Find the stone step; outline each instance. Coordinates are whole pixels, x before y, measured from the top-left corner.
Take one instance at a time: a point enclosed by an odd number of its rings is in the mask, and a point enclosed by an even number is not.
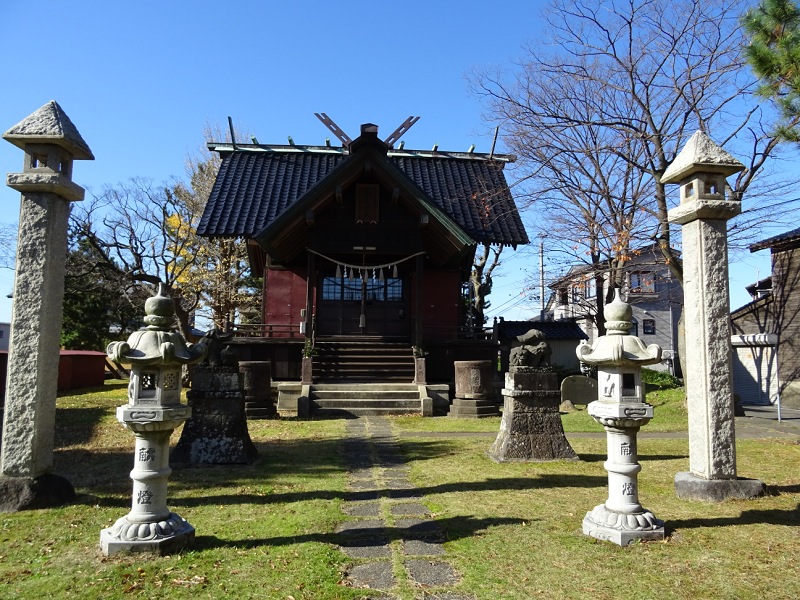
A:
[[[385,409],[400,408],[408,410],[413,409],[420,410],[420,398],[414,399],[393,400],[379,399],[364,399],[346,398],[330,399],[312,398],[312,405],[317,409],[325,409],[378,408]]]
[[[314,389],[312,396],[317,399],[332,400],[350,399],[356,401],[375,400],[419,400],[419,394],[418,390],[399,391],[391,390],[359,390],[351,388],[338,390],[328,390]]]
[[[314,416],[329,417],[356,416],[378,416],[399,415],[420,414],[420,408],[409,409],[405,408],[365,408],[352,407],[345,409],[314,409]]]
[[[383,383],[360,383],[356,385],[348,383],[323,383],[313,385],[313,391],[333,391],[352,390],[376,392],[389,391],[417,392],[419,388],[417,384],[408,383],[404,384],[399,384],[393,383],[389,384]]]

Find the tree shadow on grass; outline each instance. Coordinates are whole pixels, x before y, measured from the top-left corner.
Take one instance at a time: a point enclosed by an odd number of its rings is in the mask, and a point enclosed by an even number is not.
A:
[[[530,521],[513,518],[476,518],[468,516],[459,516],[433,521],[424,521],[405,527],[360,526],[335,533],[310,533],[301,535],[281,536],[272,538],[229,540],[221,539],[214,536],[197,536],[194,550],[206,550],[220,548],[252,549],[267,546],[281,546],[312,542],[329,544],[346,548],[358,547],[381,546],[397,540],[437,543],[471,537],[488,528],[506,525],[516,525]]]
[[[94,435],[95,429],[102,419],[108,415],[108,410],[100,407],[86,407],[84,408],[58,408],[56,412],[54,444],[56,448],[65,447],[89,443]]]
[[[640,463],[644,462],[653,461],[680,460],[689,458],[689,454],[639,454],[638,459]],[[580,460],[587,463],[602,462],[606,461],[609,457],[605,454],[580,453],[579,456]]]
[[[198,507],[210,504],[274,504],[300,502],[319,500],[338,500],[354,502],[376,499],[382,497],[401,500],[419,499],[430,495],[462,492],[467,493],[493,491],[532,491],[556,488],[594,488],[601,489],[607,486],[607,477],[564,474],[545,474],[526,478],[493,478],[403,489],[389,489],[379,484],[370,489],[362,489],[350,491],[324,490],[254,494],[249,493],[224,495],[199,495],[192,497],[181,497],[174,500],[175,506]]]
[[[608,477],[579,474],[533,474],[529,477],[489,477],[410,489],[387,489],[380,483],[367,490],[331,490],[326,477],[345,473],[352,468],[352,438],[313,439],[305,438],[293,440],[274,440],[258,443],[259,457],[254,464],[188,467],[173,471],[169,481],[170,505],[186,507],[204,506],[210,504],[263,504],[327,499],[360,500],[384,496],[392,498],[414,498],[426,495],[447,493],[516,490],[534,490],[550,488],[605,488]],[[69,479],[80,493],[90,497],[128,495],[131,484],[129,475],[133,460],[133,440],[130,436],[130,450],[109,450],[100,452],[85,448],[64,448],[56,452],[55,471]],[[402,443],[403,454],[389,449],[368,451],[361,466],[365,468],[376,466],[390,468],[403,465],[406,461],[405,456],[432,458],[457,452],[461,449],[445,440],[406,441]],[[309,490],[309,481],[301,484],[305,491],[285,491],[298,476],[304,479],[318,479],[318,488]],[[487,467],[487,474],[504,472],[499,465]],[[130,435],[121,429],[120,435]]]
[[[727,517],[699,518],[679,520],[667,520],[665,526],[670,533],[682,529],[707,528],[747,525],[761,525],[765,524],[798,527],[800,523],[800,505],[791,510],[745,510],[737,517]]]

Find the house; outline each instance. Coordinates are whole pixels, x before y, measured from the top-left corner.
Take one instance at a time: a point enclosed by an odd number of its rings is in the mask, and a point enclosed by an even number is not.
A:
[[[0,323],[0,351],[5,351],[9,350],[10,329],[11,329],[10,323]]]
[[[630,251],[630,259],[625,263],[623,292],[633,309],[633,316],[631,334],[639,337],[647,344],[655,343],[662,347],[663,362],[651,367],[658,370],[668,370],[674,374],[680,374],[680,366],[678,358],[678,323],[682,311],[683,299],[682,285],[674,278],[659,249],[657,243]],[[590,344],[599,337],[594,317],[597,310],[597,288],[594,269],[589,265],[572,266],[566,274],[550,284],[551,294],[545,311],[547,317],[556,321],[569,320],[576,322],[586,335]],[[610,275],[607,271],[603,274],[604,288],[608,289]]]
[[[775,404],[780,401],[782,406],[800,408],[800,312],[800,228],[764,240],[750,246],[751,253],[767,249],[771,251],[771,275],[748,287],[753,300],[731,313],[734,352],[733,363],[734,389],[743,404]]]
[[[512,247],[529,241],[502,170],[514,157],[504,155],[399,149],[378,138],[378,127],[367,123],[356,140],[342,139],[342,146],[320,146],[240,144],[208,144],[223,160],[198,229],[200,236],[241,238],[247,245],[251,268],[264,281],[262,322],[256,327],[236,326],[237,343],[244,359],[271,361],[273,378],[299,379],[301,354],[314,354],[312,378],[316,381],[349,378],[414,380],[415,357],[426,356],[428,381],[451,381],[454,360],[496,356],[496,345],[484,332],[468,330],[462,287],[469,276],[477,244],[488,243]]]

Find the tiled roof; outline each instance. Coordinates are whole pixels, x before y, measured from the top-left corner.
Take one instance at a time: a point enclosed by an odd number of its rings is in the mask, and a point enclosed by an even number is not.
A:
[[[213,237],[253,237],[299,198],[349,158],[348,154],[332,152],[303,152],[296,149],[287,152],[273,151],[269,152],[241,150],[224,154],[219,173],[198,228],[198,234]],[[398,176],[406,176],[474,240],[513,245],[528,243],[528,238],[504,176],[501,163],[476,156],[468,158],[448,156],[415,155],[407,153],[399,156],[388,155],[387,159],[398,171]]]
[[[589,338],[574,321],[504,321],[499,322],[499,335],[501,339],[512,339],[525,334],[531,329],[539,329],[544,335],[547,340],[584,340]]]
[[[762,249],[769,248],[793,242],[800,239],[800,228],[798,228],[753,244],[749,248],[751,252],[754,252]]]

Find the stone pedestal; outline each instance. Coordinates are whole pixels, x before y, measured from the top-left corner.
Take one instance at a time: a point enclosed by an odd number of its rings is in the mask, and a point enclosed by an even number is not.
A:
[[[242,376],[242,384],[244,395],[245,414],[248,419],[263,419],[275,417],[277,413],[275,404],[272,400],[271,383],[271,363],[267,361],[239,361],[239,371]]]
[[[494,397],[493,383],[494,373],[494,364],[487,360],[478,360],[476,361],[458,361],[454,362],[455,374],[455,395],[448,416],[463,418],[479,418],[499,415],[498,407]]]
[[[560,403],[560,394],[556,373],[528,367],[512,367],[505,377],[505,387],[502,391],[504,398],[504,409],[498,436],[488,452],[489,457],[498,462],[522,461],[576,460],[578,457],[568,442],[564,433],[558,408]]]
[[[193,371],[193,388],[186,393],[193,415],[185,424],[180,439],[171,455],[172,464],[214,465],[219,464],[248,464],[257,457],[257,451],[250,438],[247,426],[241,383],[242,375],[232,367],[212,367],[198,364]]]
[[[130,476],[133,481],[133,496],[131,513],[117,520],[111,527],[101,530],[100,543],[103,554],[110,556],[120,552],[154,552],[164,554],[174,553],[192,544],[196,530],[184,519],[167,507],[167,483],[171,470],[169,466],[169,439],[172,432],[190,413],[190,409],[181,405],[173,409],[161,409],[159,417],[164,420],[141,423],[132,422],[130,418],[137,418],[136,411],[126,407],[120,407],[117,412],[118,419],[124,422],[136,435],[134,466]]]
[[[612,401],[595,401],[588,406],[589,414],[604,426],[607,433],[608,460],[603,464],[608,472],[608,484],[609,496],[605,503],[597,506],[585,516],[582,529],[584,534],[602,540],[625,546],[634,541],[663,540],[665,536],[664,523],[640,505],[638,495],[638,474],[642,467],[638,464],[637,434],[641,426],[649,422],[653,415],[653,407],[643,402],[628,402],[624,404]]]

